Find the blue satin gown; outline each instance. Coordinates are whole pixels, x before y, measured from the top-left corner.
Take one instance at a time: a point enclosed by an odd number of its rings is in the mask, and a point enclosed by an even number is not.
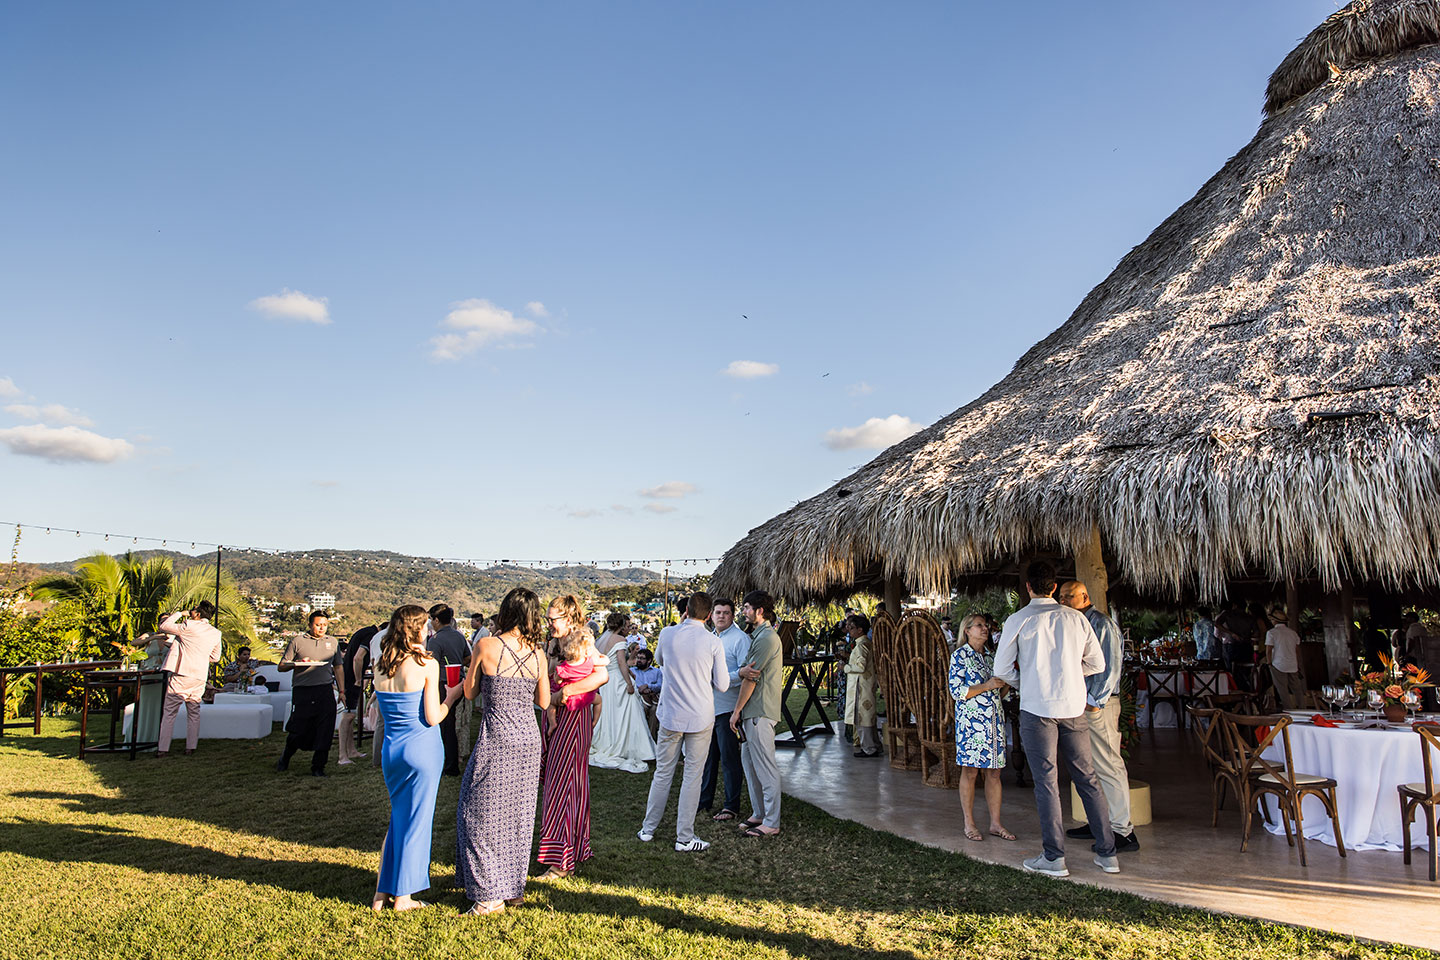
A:
[[[429,889],[433,821],[444,756],[439,727],[428,725],[424,719],[423,690],[401,693],[376,691],[378,707],[383,717],[382,769],[392,805],[389,827],[383,846],[377,890],[398,897]]]

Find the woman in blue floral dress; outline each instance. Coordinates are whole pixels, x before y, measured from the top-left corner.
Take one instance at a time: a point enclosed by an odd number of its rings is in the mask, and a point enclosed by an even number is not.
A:
[[[951,657],[949,671],[949,691],[956,702],[955,713],[956,755],[961,774],[959,787],[965,835],[969,840],[980,841],[985,838],[974,822],[973,809],[977,778],[983,770],[985,799],[990,813],[990,835],[1012,841],[1016,839],[1001,823],[1001,772],[1006,763],[1006,743],[1002,699],[1007,688],[1003,682],[993,677],[993,651],[986,649],[990,638],[988,618],[981,614],[971,614],[962,621],[959,641]]]

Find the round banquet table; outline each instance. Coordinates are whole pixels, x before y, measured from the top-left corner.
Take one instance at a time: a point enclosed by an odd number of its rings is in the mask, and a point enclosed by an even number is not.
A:
[[[1350,722],[1339,728],[1321,728],[1305,722],[1294,722],[1288,727],[1295,772],[1329,777],[1337,781],[1338,814],[1347,850],[1402,850],[1403,837],[1397,785],[1424,781],[1420,737],[1407,726],[1388,729],[1358,729]],[[1335,846],[1331,820],[1319,800],[1307,795],[1302,804],[1305,838]],[[1272,822],[1265,825],[1272,833],[1284,835],[1274,796],[1263,797]],[[1411,828],[1411,846],[1423,848],[1427,842],[1421,810]],[[1283,747],[1277,740],[1263,753],[1266,759],[1283,764]],[[1440,770],[1440,757],[1431,757],[1435,769]]]

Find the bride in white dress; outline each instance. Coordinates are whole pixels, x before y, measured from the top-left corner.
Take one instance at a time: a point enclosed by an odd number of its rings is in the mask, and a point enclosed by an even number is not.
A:
[[[623,614],[613,613],[606,618],[606,631],[595,641],[598,651],[609,658],[608,669],[612,682],[607,685],[603,709],[593,732],[589,761],[590,766],[639,773],[648,772],[647,761],[655,759],[655,745],[647,726],[643,702],[635,690],[628,663],[628,648],[623,629],[627,619]]]

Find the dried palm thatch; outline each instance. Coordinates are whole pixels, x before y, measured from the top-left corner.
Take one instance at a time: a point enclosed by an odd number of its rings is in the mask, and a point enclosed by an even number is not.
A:
[[[841,593],[860,580],[899,574],[912,589],[943,590],[956,578],[1033,550],[1081,544],[1098,527],[1107,556],[1130,587],[1145,594],[1221,596],[1228,578],[1245,570],[1269,576],[1433,587],[1440,583],[1440,301],[1440,48],[1428,45],[1440,2],[1359,0],[1338,13],[1302,43],[1271,80],[1272,112],[1252,141],[1096,286],[1064,324],[1023,356],[1010,374],[974,402],[881,454],[848,478],[755,529],[728,552],[712,579],[715,590],[735,592],[759,583],[791,601]],[[1316,87],[1313,65],[1322,56],[1345,66]]]

